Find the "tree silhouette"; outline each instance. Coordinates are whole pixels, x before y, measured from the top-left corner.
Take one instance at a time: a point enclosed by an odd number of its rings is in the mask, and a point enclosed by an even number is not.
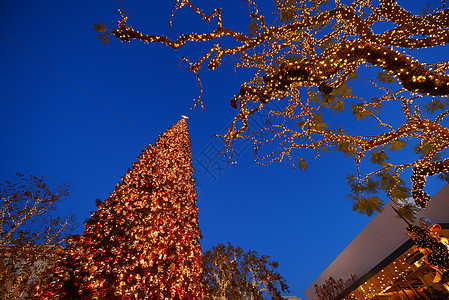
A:
[[[210,250],[206,251],[203,256],[204,282],[206,293],[206,299],[213,300],[220,300],[283,299],[280,292],[289,292],[289,288],[284,278],[275,270],[278,266],[278,262],[274,261],[269,261],[270,257],[265,255],[260,256],[256,251],[252,251],[244,252],[242,248],[233,246],[229,243],[226,245],[219,243]]]
[[[335,280],[332,276],[325,280],[324,284],[320,285],[314,284],[315,294],[319,300],[332,300],[339,296],[353,284],[357,281],[357,277],[353,274],[351,274],[350,278],[345,280],[341,279]],[[357,292],[357,298],[363,298],[367,295],[361,295],[361,293]],[[354,299],[351,295],[351,297],[347,296],[342,299]]]
[[[62,256],[62,244],[75,228],[75,219],[73,215],[68,215],[64,217],[55,215],[57,205],[69,196],[70,183],[64,182],[54,186],[49,186],[44,177],[28,176],[18,173],[14,179],[5,181],[0,186],[0,299],[23,299],[23,297],[32,295],[36,286],[45,285],[48,281],[49,277],[46,272],[47,268],[52,268],[58,258]]]
[[[442,47],[449,42],[449,11],[444,0],[438,8],[427,6],[420,15],[413,14],[398,5],[395,0],[382,0],[376,5],[371,0],[355,1],[336,1],[276,0],[276,19],[272,20],[260,12],[255,1],[247,0],[249,29],[242,29],[243,33],[229,29],[223,24],[221,8],[207,15],[188,0],[178,0],[169,22],[182,7],[194,9],[207,23],[217,19],[216,29],[210,32],[185,34],[174,40],[161,35],[144,34],[132,28],[128,23],[128,18],[123,11],[119,11],[121,17],[116,27],[108,31],[104,25],[97,24],[95,29],[102,34],[101,38],[106,44],[112,34],[125,43],[134,39],[149,43],[162,43],[174,49],[180,48],[187,42],[214,41],[214,45],[197,61],[191,64],[188,70],[195,73],[200,84],[200,94],[194,105],[203,105],[201,96],[200,67],[206,64],[209,69],[218,69],[226,59],[234,62],[237,73],[240,68],[252,68],[256,73],[251,80],[244,82],[229,103],[238,111],[225,136],[226,149],[233,157],[232,141],[238,138],[251,139],[254,143],[256,158],[261,165],[288,158],[292,165],[306,170],[309,162],[332,149],[354,159],[355,173],[347,176],[351,192],[347,195],[353,202],[353,210],[370,215],[381,209],[383,202],[378,194],[383,192],[401,207],[400,202],[412,196],[417,206],[424,208],[431,197],[423,190],[427,177],[436,174],[443,180],[448,180],[449,159],[444,158],[443,150],[448,147],[449,133],[447,126],[449,83],[447,72],[449,64],[444,57],[431,57],[436,62],[424,63],[417,60],[428,47]],[[256,132],[250,130],[250,116],[263,109],[270,101],[280,101],[282,109],[270,110],[266,126]],[[364,86],[364,95],[353,94],[353,87]],[[222,36],[234,40],[233,46],[219,42]],[[410,177],[412,187],[404,181],[404,177]],[[366,160],[373,164],[361,164]]]

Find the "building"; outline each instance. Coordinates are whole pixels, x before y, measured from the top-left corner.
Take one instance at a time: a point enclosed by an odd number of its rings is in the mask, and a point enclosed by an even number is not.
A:
[[[372,220],[357,236],[305,291],[306,300],[316,300],[315,285],[322,285],[329,278],[348,280],[353,273],[357,279],[349,287],[334,298],[337,299],[385,299],[445,299],[449,299],[449,286],[444,279],[434,283],[436,271],[425,264],[423,256],[416,247],[407,234],[406,223],[396,215],[389,202],[384,208],[382,212],[375,216]],[[442,230],[438,232],[441,236],[449,237],[449,183],[435,195],[425,208],[417,213],[417,219],[425,217],[441,225]]]

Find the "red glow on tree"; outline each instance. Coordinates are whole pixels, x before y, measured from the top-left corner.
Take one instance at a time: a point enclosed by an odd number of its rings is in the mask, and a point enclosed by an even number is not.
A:
[[[59,262],[59,266],[53,270],[54,278],[41,296],[44,299],[70,299],[74,297],[82,299],[203,299],[200,236],[198,223],[198,214],[191,156],[190,141],[186,120],[182,119],[161,135],[154,146],[146,147],[133,166],[117,185],[114,191],[104,203],[97,201],[97,209],[85,223],[86,229],[83,236],[74,236],[68,244],[66,256]]]

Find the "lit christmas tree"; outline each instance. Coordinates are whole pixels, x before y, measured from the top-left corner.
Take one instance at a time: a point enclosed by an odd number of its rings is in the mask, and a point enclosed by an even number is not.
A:
[[[160,137],[154,146],[147,147],[105,202],[97,201],[97,209],[85,223],[86,229],[83,236],[74,236],[68,243],[67,254],[52,271],[56,275],[40,297],[43,299],[203,299],[200,238],[196,202],[196,193],[192,174],[190,141],[186,120],[182,119]]]
[[[441,230],[441,226],[425,218],[421,218],[420,223],[421,227],[410,225],[407,228],[408,234],[412,239],[414,243],[424,255],[426,264],[434,268],[437,272],[434,282],[439,282],[441,279],[449,276],[449,242],[446,238],[439,235],[437,232]]]

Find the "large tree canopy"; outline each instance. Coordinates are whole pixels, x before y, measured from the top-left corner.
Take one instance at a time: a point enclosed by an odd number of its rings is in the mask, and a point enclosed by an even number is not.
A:
[[[48,185],[43,177],[29,176],[29,178],[22,174],[18,173],[13,180],[0,183],[0,299],[23,299],[26,295],[30,296],[35,292],[34,288],[47,284],[49,277],[46,271],[54,265],[58,257],[62,256],[62,244],[73,231],[76,224],[74,216],[70,214],[64,217],[56,215],[57,204],[69,196],[70,183],[64,182],[55,186]]]
[[[106,43],[112,34],[124,42],[135,39],[150,43],[163,43],[175,49],[181,48],[186,42],[203,42],[213,40],[215,44],[196,62],[189,62],[191,71],[200,79],[200,68],[205,65],[210,69],[220,68],[225,60],[234,62],[237,73],[242,68],[251,68],[255,71],[252,79],[243,83],[229,103],[238,111],[226,135],[226,148],[232,156],[232,141],[238,138],[253,139],[257,161],[264,165],[288,157],[293,165],[306,170],[309,161],[332,149],[339,151],[355,160],[355,174],[347,176],[351,191],[348,196],[353,202],[353,210],[370,215],[380,210],[384,203],[377,193],[382,191],[400,206],[402,201],[412,196],[419,207],[425,207],[431,197],[423,190],[427,176],[437,174],[444,180],[448,180],[449,159],[445,158],[443,151],[449,144],[449,131],[447,126],[449,83],[447,72],[449,64],[441,54],[445,48],[438,52],[442,56],[427,58],[427,62],[417,61],[427,53],[425,48],[445,47],[449,40],[449,11],[445,0],[436,6],[424,5],[421,14],[413,14],[398,5],[395,0],[363,1],[293,0],[276,0],[274,17],[260,12],[255,1],[247,0],[249,9],[248,16],[249,30],[243,27],[241,32],[228,29],[223,22],[221,8],[207,14],[188,0],[178,0],[169,22],[181,8],[192,9],[207,22],[216,22],[216,29],[210,32],[185,34],[174,40],[161,35],[144,34],[132,28],[127,16],[121,10],[117,27],[109,31],[100,23],[93,28],[101,33],[99,37]],[[251,130],[251,116],[270,107],[270,118],[263,129]],[[364,93],[352,93],[356,86],[364,86]],[[203,106],[201,95],[194,103]],[[277,102],[276,110],[267,104]],[[408,182],[407,177],[411,178],[411,190]],[[374,164],[361,164],[367,160]],[[231,47],[229,39],[235,40]]]
[[[226,245],[219,243],[203,254],[203,272],[204,283],[206,290],[206,300],[244,300],[283,299],[282,294],[290,291],[285,279],[275,270],[278,268],[278,262],[274,261],[270,261],[270,257],[265,255],[260,255],[255,251],[244,252],[242,248],[236,247],[229,243]]]

